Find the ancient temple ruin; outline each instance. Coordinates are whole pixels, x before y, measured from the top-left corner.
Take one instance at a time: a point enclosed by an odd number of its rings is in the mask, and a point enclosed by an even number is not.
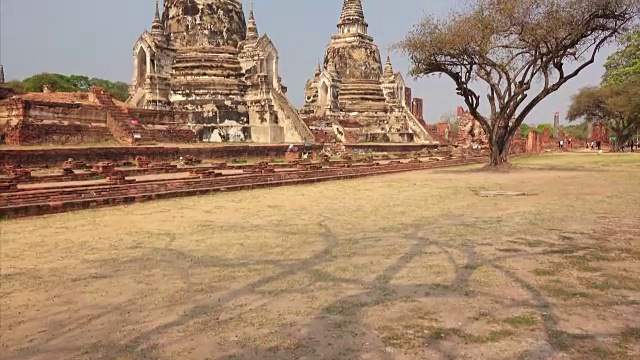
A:
[[[127,105],[134,107],[188,113],[188,122],[201,141],[274,143],[312,141],[313,135],[285,96],[286,90],[278,73],[278,52],[267,34],[260,36],[254,17],[252,1],[247,23],[240,0],[165,0],[162,13],[156,0],[156,12],[150,32],[145,30],[134,45],[134,73]]]
[[[471,114],[462,107],[458,107],[457,111],[458,131],[456,144],[457,143],[458,147],[465,149],[480,149],[488,147],[489,143],[488,137],[481,125],[479,121],[474,118]]]
[[[305,84],[305,103],[300,113],[315,132],[323,126],[329,131],[334,131],[342,141],[391,142],[432,142],[433,140],[423,125],[413,115],[405,95],[405,85],[401,74],[394,71],[389,57],[383,67],[379,50],[372,37],[368,35],[368,25],[365,19],[361,0],[344,0],[342,11],[338,25],[338,33],[334,35],[326,49],[323,63],[318,65],[313,78]]]

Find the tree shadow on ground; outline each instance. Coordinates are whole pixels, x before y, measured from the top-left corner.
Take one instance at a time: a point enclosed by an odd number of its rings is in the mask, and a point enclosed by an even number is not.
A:
[[[620,336],[615,333],[602,333],[585,335],[568,333],[558,328],[558,309],[534,284],[503,265],[504,260],[532,258],[560,253],[577,252],[587,249],[565,233],[563,241],[557,244],[545,244],[548,250],[511,253],[486,256],[478,252],[477,245],[452,243],[422,236],[423,225],[415,225],[404,235],[398,234],[401,240],[410,244],[409,248],[370,280],[357,280],[340,277],[315,268],[329,263],[338,257],[337,249],[343,241],[323,222],[321,234],[324,247],[309,258],[283,261],[234,261],[214,256],[199,256],[168,248],[154,248],[155,255],[170,256],[172,260],[162,264],[181,274],[183,282],[191,287],[189,271],[181,263],[194,268],[211,268],[240,269],[250,266],[268,265],[278,267],[278,272],[229,291],[221,297],[195,305],[173,320],[149,328],[119,344],[102,339],[77,350],[80,353],[103,359],[164,359],[158,339],[164,334],[201,321],[203,333],[210,326],[221,326],[230,323],[247,309],[225,317],[226,306],[245,296],[256,296],[270,300],[262,288],[277,281],[313,271],[315,282],[329,283],[335,286],[347,285],[360,287],[357,293],[343,296],[330,302],[314,317],[301,325],[279,327],[272,332],[288,340],[286,346],[258,346],[249,343],[238,352],[211,356],[210,359],[317,359],[374,357],[380,359],[395,359],[394,350],[387,344],[378,331],[364,320],[366,311],[371,308],[404,301],[409,297],[416,299],[463,299],[468,300],[492,294],[477,294],[470,285],[470,279],[479,267],[490,267],[512,281],[529,294],[534,309],[541,319],[545,342],[531,347],[520,357],[530,359],[544,359],[573,350],[582,345],[584,340],[600,342],[603,338]],[[451,283],[437,285],[429,283],[396,284],[392,281],[418,257],[424,254],[432,246],[447,258],[450,266],[456,272]],[[440,331],[442,339],[428,335],[423,340],[432,353],[443,359],[457,358],[461,355],[455,347],[445,346],[445,340],[454,337],[462,341],[477,341],[477,337],[460,330],[469,324],[463,323],[455,329],[430,329]],[[140,299],[134,297],[114,307],[97,312],[92,318],[80,321],[72,317],[57,326],[58,338],[76,334],[74,330],[89,326],[99,318],[111,312],[131,310]],[[38,342],[21,349],[10,360],[27,359],[47,342]],[[464,253],[464,261],[457,260],[453,253]],[[60,353],[75,350],[59,348]],[[519,307],[518,302],[504,307]],[[343,330],[335,328],[339,323]]]

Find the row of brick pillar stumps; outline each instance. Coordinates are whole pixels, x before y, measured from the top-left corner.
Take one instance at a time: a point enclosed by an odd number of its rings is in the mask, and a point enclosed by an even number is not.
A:
[[[124,110],[115,104],[111,96],[105,88],[94,86],[89,89],[95,96],[100,105],[106,109],[108,113],[107,126],[114,136],[118,141],[134,145],[135,141],[134,135],[135,129],[133,122],[134,119]]]

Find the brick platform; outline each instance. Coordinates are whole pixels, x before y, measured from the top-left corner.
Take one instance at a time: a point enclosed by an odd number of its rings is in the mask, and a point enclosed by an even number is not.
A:
[[[348,153],[360,151],[367,152],[373,152],[406,153],[417,152],[428,149],[433,150],[437,149],[442,146],[439,144],[395,144],[346,144],[345,147]]]
[[[0,149],[0,167],[4,166],[19,165],[31,167],[40,167],[45,166],[56,167],[70,158],[89,163],[95,163],[101,161],[106,161],[117,163],[128,161],[133,163],[137,157],[142,156],[153,162],[169,162],[177,160],[181,157],[190,156],[201,159],[218,159],[223,160],[233,158],[264,158],[285,157],[289,145],[284,144],[276,145],[257,145],[249,146],[245,145],[213,146],[174,147],[148,146],[77,148],[18,149]],[[320,150],[322,146],[316,146],[313,150]]]
[[[485,162],[485,158],[462,158],[431,162],[396,162],[388,164],[355,164],[350,167],[322,167],[318,165],[310,165],[300,170],[294,163],[285,171],[276,172],[274,167],[254,166],[258,173],[225,175],[212,171],[193,174],[184,179],[139,181],[130,181],[120,174],[112,178],[114,183],[82,185],[74,184],[51,188],[17,191],[13,188],[8,192],[0,193],[0,216],[4,218],[14,218],[66,212],[76,210],[134,203],[158,199],[208,194],[221,191],[233,191],[269,187],[303,184],[325,181],[346,179],[402,172],[464,165]]]

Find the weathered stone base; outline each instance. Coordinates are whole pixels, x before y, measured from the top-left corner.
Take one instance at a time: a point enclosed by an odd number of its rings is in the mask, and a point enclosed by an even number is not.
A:
[[[363,152],[386,153],[410,153],[419,152],[423,150],[432,150],[437,149],[441,146],[437,144],[418,144],[414,143],[394,144],[390,144],[386,143],[382,144],[377,144],[346,144],[345,147],[348,152]]]
[[[364,133],[365,138],[365,142],[372,143],[414,143],[414,134],[409,132],[401,133],[368,133]]]
[[[283,127],[279,126],[252,126],[251,129],[251,137],[254,142],[259,143],[264,143],[273,144],[284,143],[285,135]]]

